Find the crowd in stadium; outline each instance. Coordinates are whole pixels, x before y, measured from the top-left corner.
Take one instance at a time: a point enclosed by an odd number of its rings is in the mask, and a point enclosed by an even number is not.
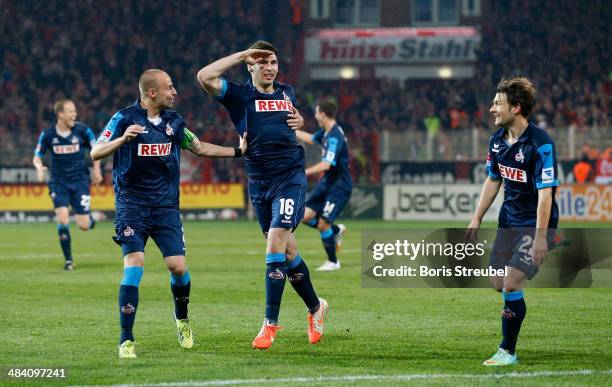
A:
[[[57,2],[45,3],[30,1],[6,3],[0,14],[0,41],[2,64],[0,122],[1,165],[26,166],[31,164],[31,153],[22,149],[33,149],[38,132],[53,121],[52,102],[63,96],[75,99],[81,120],[98,133],[114,111],[133,102],[137,96],[137,78],[143,68],[162,67],[172,76],[179,92],[178,110],[185,118],[190,128],[206,141],[221,144],[237,144],[237,137],[222,106],[204,94],[194,80],[197,70],[214,59],[242,49],[257,38],[264,38],[276,44],[280,52],[281,74],[287,74],[293,57],[294,42],[286,36],[293,36],[290,7],[265,8],[266,1],[218,2],[214,1],[141,3],[135,1],[121,2],[104,8],[91,0],[73,3],[69,8]],[[340,107],[339,119],[351,143],[354,176],[369,175],[368,165],[373,146],[378,146],[380,129],[425,131],[431,124],[444,131],[476,126],[488,131],[490,127],[488,110],[494,86],[502,75],[525,74],[537,82],[540,98],[533,117],[537,122],[551,128],[575,125],[579,133],[589,127],[609,127],[612,86],[608,66],[610,62],[609,27],[598,14],[605,11],[605,2],[542,2],[536,7],[526,6],[524,1],[492,3],[495,18],[484,18],[481,26],[482,40],[474,79],[463,80],[349,81],[323,84],[310,82],[295,85],[308,130],[314,131],[313,106],[319,98],[329,96],[337,97]],[[245,175],[237,160],[204,160],[205,169],[187,162],[194,179],[206,181],[238,181]],[[229,77],[236,81],[247,79],[244,72],[235,71]],[[589,44],[578,44],[587,35]],[[263,15],[276,21],[265,23]],[[199,25],[198,30],[187,26]]]

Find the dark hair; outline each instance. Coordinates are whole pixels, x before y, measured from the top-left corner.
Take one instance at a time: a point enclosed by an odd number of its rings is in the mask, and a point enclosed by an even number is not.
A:
[[[534,107],[536,94],[537,92],[532,82],[527,78],[518,76],[508,79],[502,79],[497,86],[496,92],[506,94],[509,104],[512,106],[520,105],[521,109],[520,113],[526,118],[530,115]]]
[[[54,111],[56,115],[60,112],[63,112],[65,104],[69,102],[73,102],[69,99],[64,98],[57,100],[54,104]]]
[[[322,101],[318,104],[319,111],[323,112],[327,117],[331,119],[335,119],[336,118],[337,108],[337,104],[332,101],[327,99]]]
[[[278,56],[278,52],[275,46],[268,42],[263,40],[258,40],[250,45],[248,49],[255,49],[266,50],[271,51]]]

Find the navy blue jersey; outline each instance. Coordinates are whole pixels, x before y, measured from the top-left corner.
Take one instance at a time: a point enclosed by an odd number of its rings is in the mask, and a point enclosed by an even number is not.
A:
[[[489,177],[495,180],[502,178],[504,183],[504,201],[499,216],[499,227],[536,227],[538,195],[538,190],[549,187],[553,187],[553,205],[549,221],[548,228],[556,228],[558,221],[558,209],[554,196],[559,182],[557,178],[557,165],[555,145],[552,140],[545,131],[530,123],[515,144],[508,145],[504,137],[506,130],[502,127],[490,139],[487,161],[487,169]]]
[[[50,180],[53,182],[75,182],[85,180],[89,180],[89,170],[84,157],[85,149],[90,149],[95,141],[95,137],[91,129],[80,122],[76,122],[70,133],[65,137],[58,134],[55,125],[49,128],[43,130],[39,137],[35,151],[35,155],[41,157],[49,150],[51,154]]]
[[[116,205],[125,207],[136,206],[161,207],[178,207],[179,203],[180,161],[180,144],[184,138],[185,122],[179,114],[171,110],[165,110],[160,113],[161,123],[155,125],[147,119],[147,111],[142,109],[139,99],[136,103],[115,113],[103,130],[97,141],[102,142],[108,142],[121,137],[129,126],[135,124],[143,126],[145,130],[130,141],[121,146],[114,154],[113,179]]]
[[[352,190],[352,179],[350,174],[349,163],[348,143],[341,127],[336,123],[328,133],[321,129],[312,135],[313,142],[322,145],[322,161],[331,164],[330,168],[325,172],[321,182],[329,187],[334,186],[339,189]]]
[[[291,111],[296,102],[294,91],[290,86],[275,82],[274,87],[275,91],[269,94],[260,92],[255,88],[250,80],[241,85],[222,79],[222,89],[220,95],[215,97],[229,112],[232,121],[236,129],[241,136],[247,131],[248,150],[244,158],[247,171],[250,177],[261,178],[284,174],[295,169],[304,169],[304,149],[298,142],[295,132],[286,124],[287,116]]]

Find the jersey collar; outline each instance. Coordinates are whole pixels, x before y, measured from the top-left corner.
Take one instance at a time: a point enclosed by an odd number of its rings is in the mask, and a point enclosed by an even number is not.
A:
[[[148,119],[147,110],[142,108],[140,103],[141,101],[141,99],[139,98],[134,102],[133,107],[138,111],[146,118]],[[164,109],[159,112],[159,117],[163,120],[166,114],[167,110],[168,109]]]
[[[261,92],[253,85],[252,80],[252,79],[248,78],[244,85],[248,87],[254,92],[262,95],[266,95],[270,96],[274,94],[280,89],[280,85],[277,81],[273,81],[274,91],[271,93],[267,93]]]

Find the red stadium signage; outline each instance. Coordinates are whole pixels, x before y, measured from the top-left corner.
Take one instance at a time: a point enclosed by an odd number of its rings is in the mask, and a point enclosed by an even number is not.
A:
[[[305,43],[305,62],[322,64],[361,63],[381,64],[388,63],[431,63],[442,62],[447,63],[474,62],[476,58],[476,50],[480,44],[480,35],[474,27],[459,27],[449,28],[442,27],[438,28],[402,28],[321,30],[316,31],[308,36]]]

